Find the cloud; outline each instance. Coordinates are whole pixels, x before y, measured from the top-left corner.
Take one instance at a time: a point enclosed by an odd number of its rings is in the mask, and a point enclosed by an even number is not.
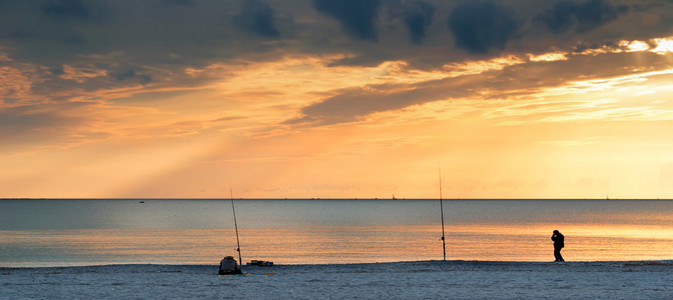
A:
[[[600,55],[568,54],[564,60],[557,59],[536,61],[521,59],[510,59],[511,63],[475,71],[454,74],[447,68],[446,78],[432,79],[406,84],[375,84],[332,91],[330,96],[302,108],[300,117],[288,120],[284,124],[303,126],[315,126],[354,122],[362,120],[375,113],[399,110],[415,105],[420,105],[436,101],[460,99],[481,100],[485,103],[492,99],[504,100],[535,99],[543,90],[556,89],[552,94],[557,93],[562,90],[566,92],[578,92],[606,88],[605,84],[612,82],[608,78],[625,77],[621,80],[614,80],[613,85],[625,83],[629,80],[642,80],[629,77],[645,65],[654,66],[662,70],[673,68],[673,63],[664,56],[653,53],[638,53],[607,53]],[[578,78],[585,80],[595,79],[596,83],[578,84]],[[638,55],[639,62],[628,58],[633,55]],[[490,61],[483,61],[478,64],[486,66]],[[622,55],[618,59],[615,55]]]
[[[430,3],[422,1],[414,2],[403,9],[405,10],[404,22],[411,36],[412,43],[417,44],[421,44],[426,37],[426,32],[428,28],[433,22],[435,11],[435,6]]]
[[[240,13],[235,21],[240,27],[244,29],[266,38],[276,38],[280,37],[280,33],[274,24],[274,10],[266,3],[255,0],[246,0]]]
[[[312,2],[315,9],[322,13],[336,18],[341,24],[344,32],[353,38],[363,40],[378,41],[378,33],[375,27],[375,21],[378,15],[378,11],[381,4],[381,0],[342,0],[338,1],[328,0],[313,0]]]
[[[62,75],[65,74],[65,71],[63,66],[61,65],[57,65],[59,66],[53,66],[48,69],[50,73],[51,73],[58,76],[58,75]]]
[[[534,25],[531,20],[562,2],[501,1],[488,0],[468,1],[412,0],[295,0],[203,1],[181,0],[120,1],[88,0],[42,0],[38,1],[0,1],[0,48],[12,60],[30,65],[32,69],[42,68],[54,78],[40,78],[33,81],[32,88],[48,95],[71,90],[93,91],[137,86],[139,81],[151,82],[153,86],[188,82],[190,86],[206,84],[221,75],[194,77],[185,70],[204,69],[212,65],[225,65],[276,60],[284,56],[337,55],[343,59],[333,60],[331,65],[375,66],[387,61],[404,61],[412,69],[435,70],[447,64],[499,56],[503,50],[521,56],[548,52],[551,48],[568,49],[574,45],[602,45],[619,42],[624,34],[643,40],[665,30],[671,4],[647,0],[624,17],[616,19],[599,31],[581,34],[569,29],[565,35],[550,35],[546,25],[539,22],[533,30],[524,26]],[[582,1],[577,6],[588,13],[593,6],[604,12],[595,20],[609,20],[610,7],[619,12],[618,8],[607,1]],[[575,12],[571,15],[572,28],[578,28],[578,23],[595,24],[586,15]],[[79,76],[73,81],[67,65],[79,70],[93,70],[102,76]]]
[[[127,70],[127,71],[115,74],[114,73],[115,77],[118,81],[123,81],[131,79],[138,79],[142,84],[146,84],[150,82],[151,82],[151,78],[149,75],[136,73],[135,70]]]
[[[544,24],[553,32],[560,33],[574,29],[578,32],[583,32],[591,30],[604,24],[617,19],[619,15],[628,11],[629,7],[625,5],[615,6],[605,0],[589,0],[583,3],[572,1],[558,1],[550,8],[534,19]]]
[[[0,139],[5,142],[4,146],[0,148],[0,150],[9,150],[10,147],[19,148],[28,144],[34,145],[35,144],[48,145],[58,140],[63,141],[69,139],[71,133],[79,127],[88,122],[85,118],[81,117],[66,116],[63,112],[73,111],[91,105],[83,102],[73,102],[54,105],[46,105],[42,104],[11,107],[0,109]]]
[[[90,12],[88,8],[84,4],[81,0],[49,0],[42,8],[42,12],[47,16],[51,18],[60,19],[76,19],[83,20],[89,18]]]
[[[162,3],[169,5],[175,5],[190,6],[195,5],[195,4],[194,0],[162,0]]]
[[[453,9],[449,16],[449,29],[454,35],[457,47],[468,51],[472,53],[478,53],[482,54],[487,53],[492,49],[503,49],[510,38],[515,35],[518,25],[511,13],[503,7],[492,1],[468,1],[460,4]]]
[[[325,125],[354,122],[361,118],[374,113],[402,109],[413,105],[425,103],[443,99],[464,97],[474,93],[466,87],[472,83],[472,76],[466,76],[466,79],[453,81],[445,79],[428,81],[416,84],[378,85],[373,85],[362,88],[355,88],[340,90],[338,94],[327,98],[322,101],[312,104],[303,108],[301,117],[289,120],[285,124],[298,125]]]

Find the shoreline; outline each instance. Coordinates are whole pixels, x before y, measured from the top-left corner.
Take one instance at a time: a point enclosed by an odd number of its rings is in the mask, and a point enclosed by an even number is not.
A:
[[[585,264],[606,265],[628,265],[673,266],[673,257],[672,259],[652,260],[598,260],[576,261],[557,262],[551,261],[546,262],[536,261],[506,261],[484,260],[417,260],[407,261],[373,262],[339,263],[313,263],[291,264],[275,264],[271,266],[262,266],[243,264],[240,268],[247,269],[266,269],[296,267],[336,267],[390,265],[436,264],[457,265],[470,265],[483,266],[487,265],[516,266],[570,265]],[[0,270],[15,269],[42,269],[57,268],[61,269],[70,268],[78,268],[127,267],[206,267],[218,266],[219,262],[215,262],[212,264],[182,264],[160,263],[103,263],[99,264],[65,265],[31,266],[0,266]]]
[[[242,299],[501,299],[611,299],[615,298],[634,299],[666,299],[673,293],[673,260],[649,261],[615,261],[555,263],[546,262],[460,261],[414,261],[383,263],[281,265],[269,266],[242,266],[245,276],[217,276],[217,265],[164,265],[142,264],[88,266],[68,267],[0,268],[0,298],[7,299],[146,299],[150,298],[177,299],[233,298]]]

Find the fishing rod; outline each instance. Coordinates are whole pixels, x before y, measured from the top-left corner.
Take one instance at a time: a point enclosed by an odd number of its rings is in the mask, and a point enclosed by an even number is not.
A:
[[[439,182],[440,202],[441,219],[442,225],[442,235],[441,239],[443,244],[443,260],[446,261],[446,246],[445,237],[444,216],[443,204],[442,189],[441,168],[441,164],[438,164],[439,168]]]
[[[230,194],[232,209],[234,222],[236,235],[237,246],[236,250],[238,253],[239,261],[239,265],[242,265],[242,261],[240,247],[239,236],[237,224],[235,209],[234,204],[233,193],[232,188],[230,183]]]

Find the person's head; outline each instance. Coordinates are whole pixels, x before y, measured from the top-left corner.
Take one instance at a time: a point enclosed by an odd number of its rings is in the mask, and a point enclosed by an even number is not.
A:
[[[554,234],[558,234],[561,233],[557,230],[554,230],[553,232]]]

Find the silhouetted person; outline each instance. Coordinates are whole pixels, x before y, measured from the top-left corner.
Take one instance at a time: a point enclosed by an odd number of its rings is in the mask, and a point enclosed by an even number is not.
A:
[[[554,250],[555,262],[563,262],[565,261],[562,256],[560,252],[561,250],[564,246],[564,237],[558,230],[554,230],[551,239],[554,243]]]
[[[226,256],[221,260],[218,274],[221,275],[229,275],[242,274],[242,272],[235,259],[231,256]]]

